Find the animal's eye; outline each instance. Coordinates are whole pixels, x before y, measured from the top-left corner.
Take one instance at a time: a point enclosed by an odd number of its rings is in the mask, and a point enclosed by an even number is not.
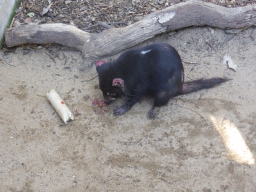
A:
[[[109,92],[105,93],[108,95],[109,95]]]

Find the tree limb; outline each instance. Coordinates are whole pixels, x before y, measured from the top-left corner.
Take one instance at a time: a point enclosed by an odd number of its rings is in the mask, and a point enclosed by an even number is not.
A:
[[[31,25],[21,26],[8,29],[5,35],[5,39],[7,46],[11,47],[27,43],[45,44],[46,43],[57,43],[79,49],[85,57],[100,57],[117,53],[134,46],[142,42],[151,38],[160,33],[171,31],[188,27],[199,26],[207,26],[225,29],[229,29],[233,28],[237,29],[246,27],[255,26],[256,20],[256,16],[255,5],[248,5],[244,7],[232,8],[228,8],[200,1],[188,1],[188,2],[177,4],[156,12],[150,14],[146,16],[141,20],[133,24],[123,28],[117,28],[109,29],[97,34],[93,34],[85,32],[73,26],[62,24],[53,24]]]

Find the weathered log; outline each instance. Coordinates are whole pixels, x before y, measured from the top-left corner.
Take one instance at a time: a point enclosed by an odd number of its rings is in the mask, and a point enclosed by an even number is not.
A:
[[[57,43],[77,48],[83,53],[85,57],[99,57],[117,53],[121,51],[134,46],[161,33],[193,26],[207,26],[225,29],[238,29],[253,26],[255,26],[256,20],[256,16],[255,5],[248,5],[243,7],[231,8],[222,7],[214,4],[206,3],[199,1],[188,1],[188,2],[177,4],[162,10],[153,13],[146,16],[141,20],[127,27],[110,29],[97,34],[91,34],[83,31],[73,26],[62,24],[53,24],[31,25],[21,26],[8,29],[5,35],[5,39],[7,46],[11,47],[27,43],[45,44],[46,43]]]

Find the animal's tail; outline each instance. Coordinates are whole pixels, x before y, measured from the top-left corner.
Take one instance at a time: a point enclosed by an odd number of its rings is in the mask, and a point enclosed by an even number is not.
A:
[[[216,78],[212,78],[210,79],[202,79],[186,82],[183,83],[182,91],[181,95],[190,93],[198,91],[203,89],[207,89],[212,88],[225,82],[230,80],[232,79]]]

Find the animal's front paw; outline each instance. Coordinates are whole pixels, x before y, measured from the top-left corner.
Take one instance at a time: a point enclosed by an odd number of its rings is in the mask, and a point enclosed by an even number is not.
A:
[[[118,108],[114,109],[113,114],[116,116],[121,116],[128,111],[127,107],[123,106],[119,106],[121,107],[116,107]]]

